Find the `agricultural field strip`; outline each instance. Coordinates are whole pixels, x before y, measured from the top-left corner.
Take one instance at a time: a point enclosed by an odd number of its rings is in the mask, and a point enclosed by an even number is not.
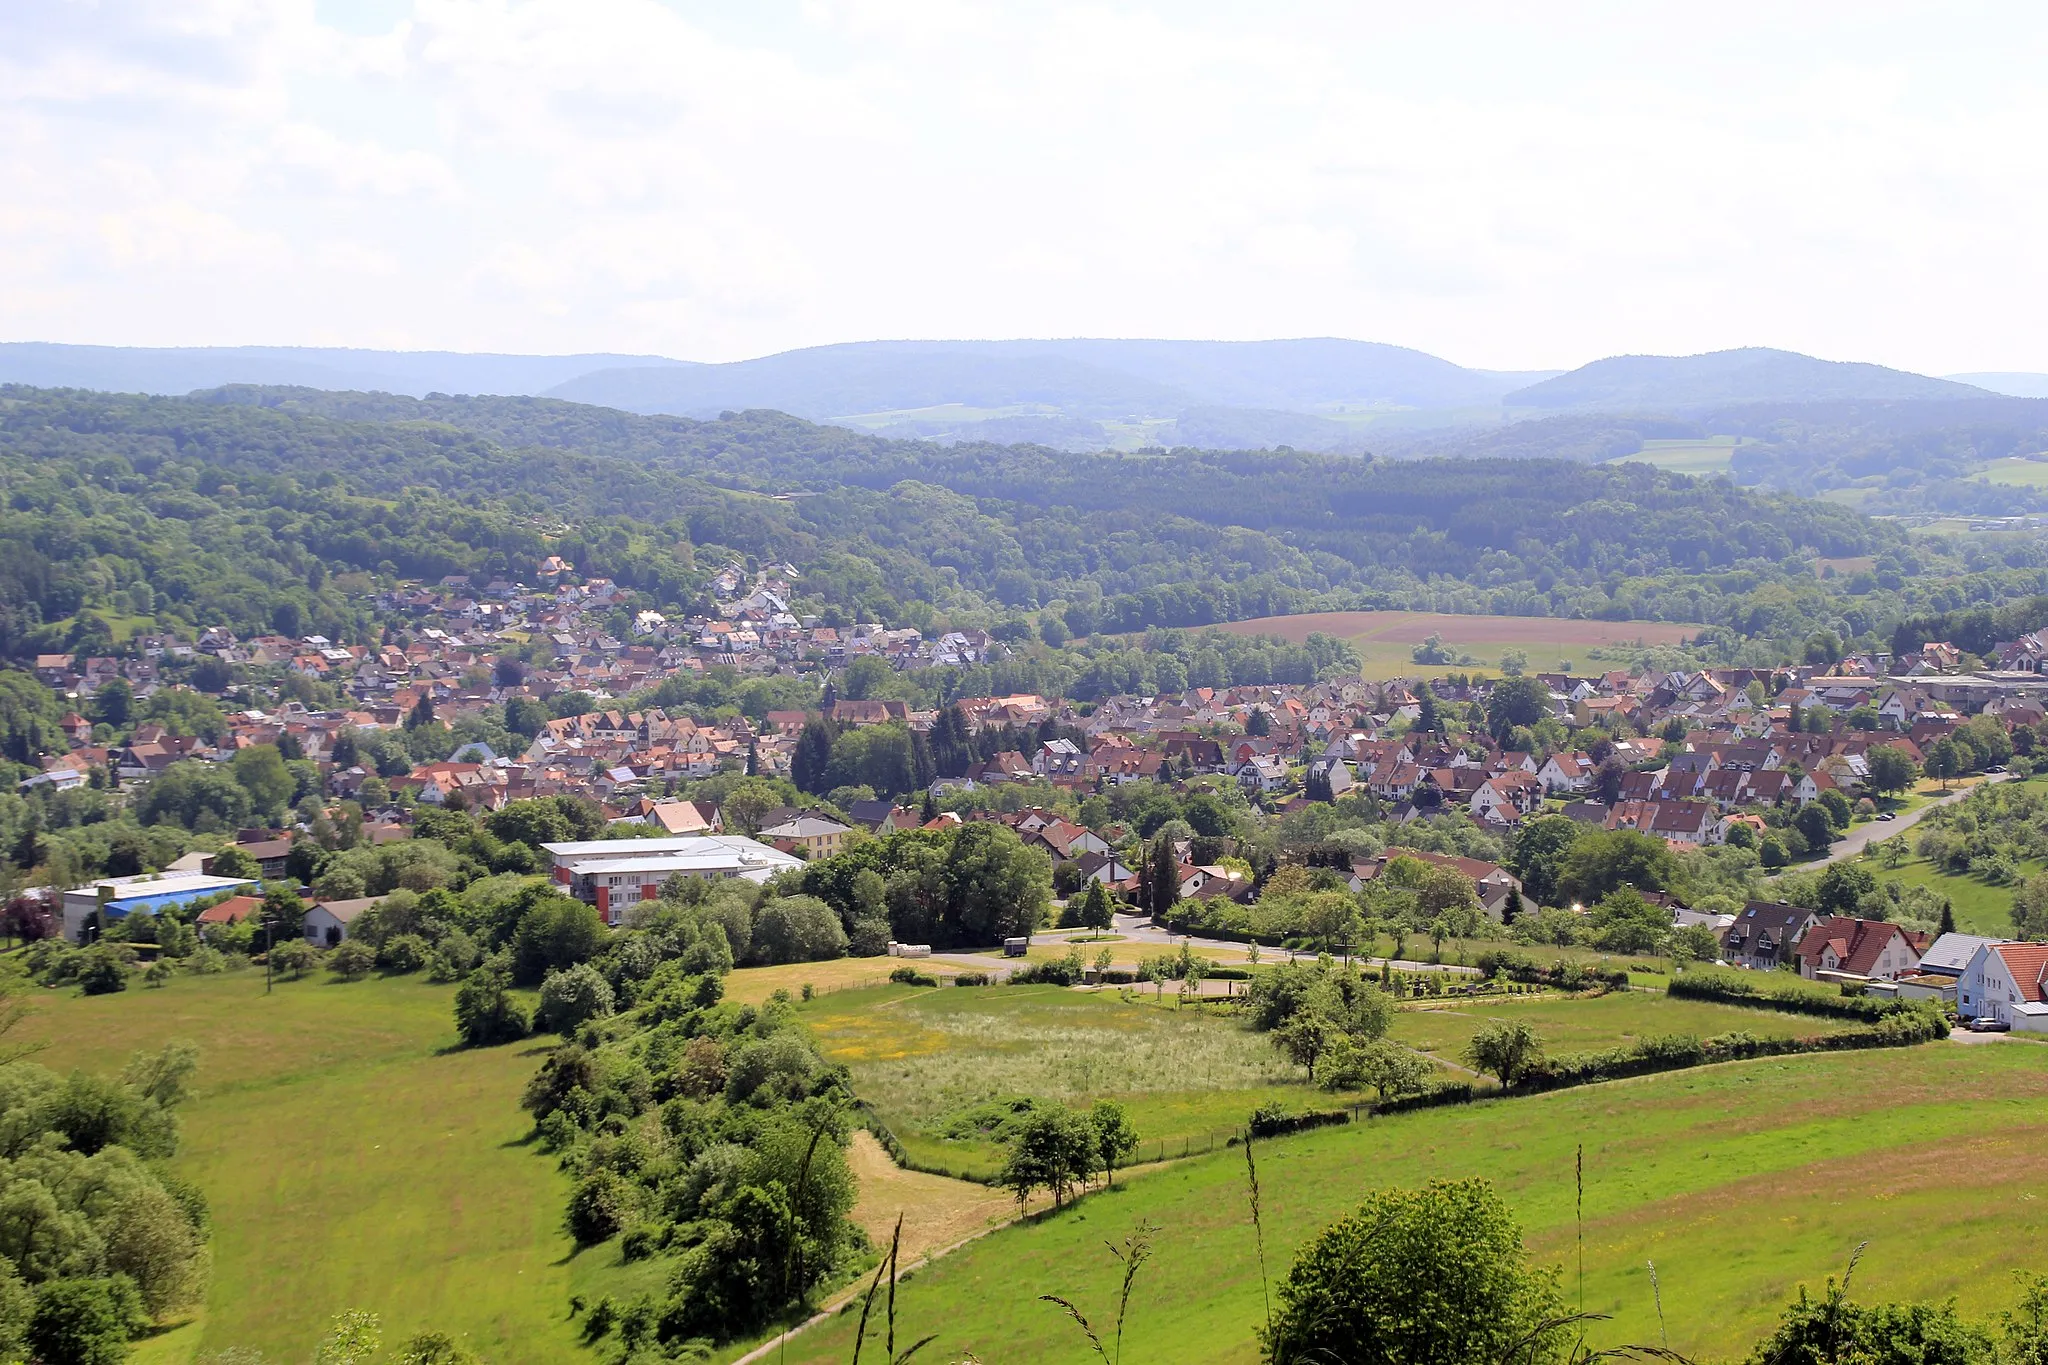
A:
[[[1797,1263],[1757,1284],[1739,1265],[1693,1266],[1684,1243],[1659,1245],[1675,1345],[1730,1350],[1771,1313],[1793,1277],[1815,1282],[1853,1246],[1806,1245],[1791,1224],[1839,1220],[1840,1201],[1815,1205],[1799,1176],[1864,1167],[1871,1152],[1917,1153],[1922,1172],[1946,1173],[1934,1144],[1996,1132],[2022,1145],[2040,1130],[2048,1068],[2026,1067],[2016,1046],[1969,1049],[1934,1043],[1902,1057],[1866,1053],[1746,1062],[1519,1099],[1398,1116],[1268,1144],[1260,1161],[1269,1192],[1268,1261],[1346,1207],[1346,1191],[1446,1174],[1482,1173],[1503,1186],[1543,1257],[1562,1260],[1571,1238],[1573,1143],[1587,1139],[1589,1305],[1622,1307],[1613,1341],[1656,1330],[1634,1242],[1624,1260],[1601,1259],[1612,1242],[1646,1218],[1668,1230],[1656,1212],[1677,1200],[1711,1196],[1725,1215],[1753,1200],[1788,1233],[1764,1250],[1792,1254]],[[1122,1204],[1103,1207],[1114,1229],[1143,1218],[1177,1230],[1160,1254],[1160,1279],[1199,1281],[1202,1299],[1154,1288],[1171,1302],[1139,1324],[1137,1338],[1158,1347],[1164,1335],[1188,1359],[1244,1359],[1259,1301],[1235,1157],[1188,1162],[1132,1182]],[[1067,1358],[1056,1324],[1029,1323],[1024,1341],[990,1317],[1010,1302],[988,1302],[994,1290],[1061,1267],[1063,1290],[1081,1280],[1099,1302],[1108,1278],[1088,1257],[1102,1219],[1083,1225],[1073,1213],[1037,1226],[1009,1230],[922,1275],[906,1306],[912,1314],[950,1310],[948,1349],[1007,1344],[1017,1358]],[[1943,1280],[1926,1237],[1894,1229],[1893,1245],[1873,1252],[1863,1276],[1885,1293],[1884,1276]],[[804,1346],[802,1360],[843,1358],[842,1330],[830,1327]],[[1851,1212],[1887,1227],[1893,1222],[1875,1190]],[[2048,1173],[2048,1149],[2032,1147],[2033,1179]],[[1687,1273],[1710,1276],[1681,1296],[1669,1289]],[[1185,1329],[1160,1333],[1155,1320],[1170,1311]],[[1755,1245],[1755,1220],[1739,1219],[1746,1245]]]

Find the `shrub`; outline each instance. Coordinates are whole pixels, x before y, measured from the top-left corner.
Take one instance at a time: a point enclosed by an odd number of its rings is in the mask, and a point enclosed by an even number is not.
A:
[[[985,986],[989,983],[989,976],[986,972],[971,971],[958,973],[953,979],[953,984],[958,987]]]
[[[86,996],[115,993],[126,990],[134,956],[133,950],[117,944],[103,943],[81,953],[75,960],[75,978]]]
[[[345,981],[355,981],[367,975],[376,966],[377,952],[366,943],[356,939],[348,939],[329,952],[326,961],[328,969]]]
[[[526,1036],[530,1028],[525,1013],[510,995],[506,976],[498,970],[479,970],[471,975],[457,992],[454,1008],[457,1030],[463,1041],[470,1046],[486,1046],[517,1040]]]
[[[292,979],[302,977],[314,967],[318,956],[313,946],[300,939],[290,939],[273,947],[268,954],[269,963],[274,970]]]
[[[889,978],[892,983],[911,986],[928,987],[935,987],[939,985],[938,980],[933,976],[920,972],[915,968],[904,964],[892,970]]]
[[[613,987],[591,963],[582,963],[568,969],[549,972],[541,987],[539,1002],[533,1019],[534,1027],[568,1036],[587,1021],[608,1016],[614,1012],[616,999]]]
[[[618,1232],[631,1210],[632,1188],[613,1171],[601,1169],[590,1174],[580,1182],[571,1198],[566,1218],[568,1229],[579,1245],[589,1245],[606,1240]]]
[[[420,970],[426,964],[432,951],[424,938],[414,934],[400,934],[387,939],[377,951],[376,964],[382,970],[396,974],[405,974]]]

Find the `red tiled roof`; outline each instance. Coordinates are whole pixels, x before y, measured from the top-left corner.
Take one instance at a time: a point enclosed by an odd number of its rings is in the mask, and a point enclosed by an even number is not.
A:
[[[2048,943],[2010,943],[1994,945],[1993,951],[1999,954],[2026,1001],[2039,1004],[2048,1004],[2048,990],[2044,990],[2044,973],[2048,973]]]

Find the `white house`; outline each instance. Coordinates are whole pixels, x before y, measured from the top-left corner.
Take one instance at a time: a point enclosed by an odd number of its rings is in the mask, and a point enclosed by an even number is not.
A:
[[[2017,1031],[2048,1032],[2048,944],[2024,943],[1994,943],[1979,948],[1957,982],[1957,1011],[1964,1020],[1990,1016]]]
[[[318,902],[306,912],[303,923],[305,939],[316,946],[333,947],[347,939],[350,927],[361,914],[379,902],[381,897],[366,897]]]

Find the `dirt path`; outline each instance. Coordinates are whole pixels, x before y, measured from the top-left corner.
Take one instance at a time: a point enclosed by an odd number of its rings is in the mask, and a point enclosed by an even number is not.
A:
[[[903,1216],[903,1242],[899,1259],[903,1268],[1017,1217],[1019,1209],[1015,1198],[1003,1189],[898,1167],[870,1131],[855,1130],[846,1157],[859,1186],[853,1217],[877,1246],[887,1246],[899,1213]]]
[[[899,1255],[900,1276],[1022,1216],[1050,1205],[1050,1196],[1038,1195],[1021,1208],[1012,1196],[997,1188],[898,1167],[871,1133],[861,1128],[853,1131],[846,1156],[859,1187],[852,1218],[885,1253],[899,1214],[903,1220],[903,1239]],[[874,1276],[868,1274],[829,1298],[814,1315],[737,1359],[732,1365],[750,1365],[768,1358],[784,1340],[827,1320],[843,1305],[865,1293]]]

